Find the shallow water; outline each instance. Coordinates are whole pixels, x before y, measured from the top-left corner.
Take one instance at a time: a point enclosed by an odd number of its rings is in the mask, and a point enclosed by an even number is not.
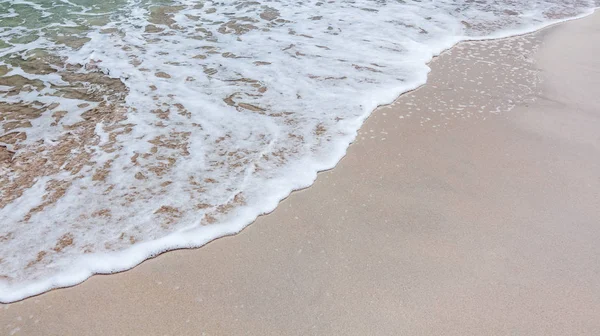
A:
[[[590,1],[385,1],[184,1],[0,0],[0,301],[14,301],[49,289],[79,283],[94,273],[107,273],[127,269],[158,253],[175,248],[199,246],[215,238],[237,232],[261,214],[270,211],[293,190],[311,185],[319,170],[331,168],[341,159],[365,117],[379,104],[389,103],[399,94],[425,83],[430,58],[464,39],[497,37],[530,31],[561,20],[589,13],[597,3]]]

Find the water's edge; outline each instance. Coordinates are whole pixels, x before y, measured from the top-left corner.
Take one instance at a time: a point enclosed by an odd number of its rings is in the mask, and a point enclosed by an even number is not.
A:
[[[139,243],[123,251],[81,257],[70,269],[45,280],[16,286],[8,286],[0,283],[0,302],[9,303],[19,301],[55,289],[69,287],[79,284],[95,274],[108,274],[126,271],[138,265],[144,261],[169,251],[186,248],[198,248],[216,239],[236,234],[252,223],[260,216],[274,211],[279,203],[295,191],[310,187],[315,181],[319,172],[333,169],[346,154],[348,148],[355,139],[358,131],[364,122],[378,107],[392,103],[400,96],[427,84],[427,75],[419,81],[410,85],[400,86],[389,89],[384,93],[378,95],[383,101],[372,101],[370,105],[363,105],[364,112],[360,119],[353,125],[355,129],[354,133],[348,136],[337,139],[337,151],[326,161],[318,162],[314,159],[306,165],[317,169],[302,174],[294,183],[287,181],[271,181],[276,184],[282,184],[278,193],[271,194],[269,198],[264,200],[261,208],[244,207],[235,219],[227,223],[199,227],[189,230],[175,232],[157,240]],[[558,20],[553,20],[527,30],[519,30],[506,31],[483,37],[457,37],[450,47],[443,50],[432,56],[436,57],[461,42],[500,39],[533,33],[561,23],[582,18],[594,13],[597,8],[575,17]]]

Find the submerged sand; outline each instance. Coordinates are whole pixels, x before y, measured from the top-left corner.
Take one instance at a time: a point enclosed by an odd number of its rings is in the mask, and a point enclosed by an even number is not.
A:
[[[347,155],[334,170],[321,174],[314,186],[289,196],[272,214],[264,216],[237,236],[220,239],[200,249],[169,252],[127,272],[109,276],[97,276],[73,288],[57,290],[0,308],[0,334],[34,335],[406,335],[600,335],[600,107],[600,14],[583,19],[566,23],[532,35],[498,41],[463,43],[435,60],[428,85],[399,98],[394,105],[377,110],[367,121]]]

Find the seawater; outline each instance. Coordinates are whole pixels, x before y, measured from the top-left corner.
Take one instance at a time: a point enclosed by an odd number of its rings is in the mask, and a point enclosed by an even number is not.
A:
[[[462,40],[503,37],[528,32],[559,21],[589,14],[599,4],[594,0],[423,0],[287,1],[109,0],[0,0],[0,302],[11,302],[55,288],[77,284],[93,274],[122,271],[166,250],[200,246],[214,239],[239,232],[259,215],[271,211],[293,190],[312,185],[318,171],[332,168],[341,159],[361,124],[373,109],[426,82],[431,58]]]

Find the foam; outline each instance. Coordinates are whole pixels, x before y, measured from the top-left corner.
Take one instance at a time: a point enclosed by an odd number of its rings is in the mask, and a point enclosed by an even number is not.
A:
[[[236,234],[260,215],[274,210],[278,203],[292,191],[312,185],[319,171],[333,168],[343,156],[361,124],[377,106],[392,102],[398,95],[424,84],[429,70],[427,63],[437,54],[463,40],[498,38],[525,33],[568,19],[590,14],[596,3],[576,1],[490,1],[476,5],[451,1],[388,3],[378,1],[322,2],[265,1],[261,3],[238,1],[215,2],[177,1],[181,8],[152,6],[148,2],[128,1],[113,9],[101,4],[84,8],[74,0],[63,0],[60,8],[44,7],[32,1],[20,0],[20,4],[39,10],[41,16],[50,16],[56,29],[86,28],[72,34],[78,43],[72,47],[58,41],[63,37],[34,26],[1,29],[0,36],[6,40],[25,33],[38,35],[37,40],[0,49],[0,66],[7,65],[10,70],[6,76],[17,75],[44,83],[44,88],[9,96],[0,92],[1,102],[49,105],[58,101],[61,105],[33,120],[19,154],[45,141],[48,153],[68,132],[93,133],[83,145],[72,149],[70,155],[90,154],[89,163],[73,173],[63,163],[63,170],[39,177],[22,195],[0,209],[0,237],[8,237],[0,245],[0,274],[11,278],[0,281],[0,302],[12,302],[56,288],[76,285],[96,273],[112,273],[130,269],[146,259],[172,249],[198,247],[220,237]],[[94,81],[85,82],[88,93],[101,101],[88,101],[63,95],[59,88],[70,85],[60,74],[33,74],[4,58],[29,53],[36,48],[61,56],[65,64],[85,65],[68,71],[78,75],[95,74]],[[64,194],[33,212],[51,196],[52,182],[65,181]],[[108,77],[120,79],[126,88],[122,99],[105,84]],[[102,111],[97,122],[86,129],[84,113]],[[66,110],[66,115],[53,127],[53,111]],[[0,21],[13,16],[15,12],[8,12]]]

